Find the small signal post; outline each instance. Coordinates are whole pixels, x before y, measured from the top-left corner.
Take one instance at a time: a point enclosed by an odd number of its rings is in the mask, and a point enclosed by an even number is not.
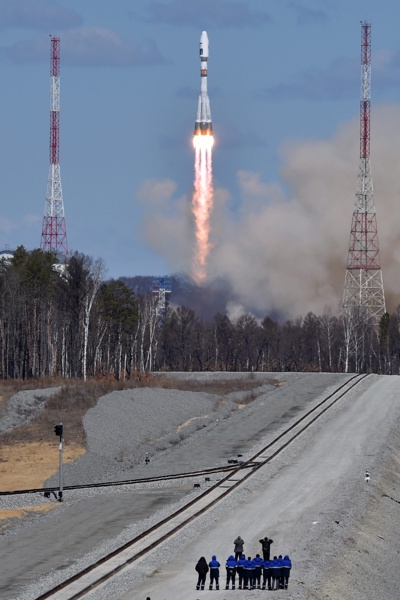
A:
[[[64,424],[60,423],[54,426],[54,430],[55,434],[59,437],[59,484],[58,501],[61,502],[63,501],[63,475],[62,471],[63,461],[63,425]]]

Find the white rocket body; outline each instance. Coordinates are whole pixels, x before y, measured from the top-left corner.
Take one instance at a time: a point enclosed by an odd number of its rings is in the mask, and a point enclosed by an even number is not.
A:
[[[209,53],[209,44],[207,32],[203,31],[200,38],[200,51],[201,73],[201,85],[194,134],[197,135],[213,135],[212,126],[210,104],[208,96],[207,85],[207,64]]]

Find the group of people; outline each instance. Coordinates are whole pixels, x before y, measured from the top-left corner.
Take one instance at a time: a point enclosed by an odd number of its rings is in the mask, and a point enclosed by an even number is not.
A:
[[[238,584],[238,589],[266,589],[271,590],[288,589],[289,579],[292,565],[289,555],[282,555],[270,557],[270,551],[273,540],[265,537],[260,540],[263,557],[258,554],[253,558],[244,554],[244,541],[239,535],[234,541],[234,553],[228,557],[225,564],[226,574],[226,581],[225,590],[229,589],[230,585],[233,591],[236,587],[236,579]],[[209,589],[212,590],[215,582],[215,589],[219,591],[220,564],[215,554],[208,564],[205,557],[201,557],[197,563],[195,569],[198,573],[197,590],[205,590],[207,573],[210,574]]]

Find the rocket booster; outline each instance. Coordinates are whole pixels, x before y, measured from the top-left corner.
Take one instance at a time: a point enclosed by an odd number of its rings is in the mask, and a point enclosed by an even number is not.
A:
[[[210,104],[207,89],[207,64],[209,52],[209,44],[207,32],[203,31],[200,38],[200,52],[201,74],[201,86],[198,104],[197,116],[195,124],[194,135],[213,135],[212,126]]]

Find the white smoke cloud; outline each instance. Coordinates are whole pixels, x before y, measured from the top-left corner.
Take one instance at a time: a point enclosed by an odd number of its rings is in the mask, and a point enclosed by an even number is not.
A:
[[[174,195],[177,185],[171,180],[146,180],[142,185],[138,193],[138,199],[143,206],[144,211],[142,236],[153,250],[162,256],[172,272],[177,272],[191,273],[192,265],[194,232],[191,214],[191,200],[185,196],[175,199]]]
[[[266,182],[260,173],[238,171],[237,176],[242,195],[239,214],[232,215],[229,210],[230,196],[226,189],[215,190],[215,207],[212,219],[212,247],[208,270],[210,279],[221,277],[229,282],[237,302],[248,310],[265,314],[274,311],[295,317],[311,311],[321,315],[328,306],[336,314],[342,298],[351,221],[357,183],[359,160],[359,121],[354,119],[338,128],[330,139],[287,142],[282,149],[282,186]],[[400,179],[398,175],[400,160],[400,105],[380,105],[372,114],[371,159],[383,275],[388,310],[392,310],[400,301],[400,228],[399,217]],[[172,201],[172,185],[163,196],[164,209],[147,221],[145,233],[148,243],[170,261],[171,270],[190,270],[190,263],[193,229],[189,213],[189,198]]]

